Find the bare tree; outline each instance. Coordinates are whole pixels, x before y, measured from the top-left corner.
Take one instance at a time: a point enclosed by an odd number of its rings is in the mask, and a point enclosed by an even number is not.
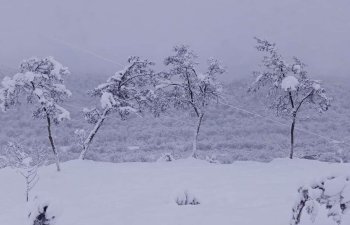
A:
[[[26,196],[26,200],[28,203],[30,195],[30,191],[32,190],[39,180],[39,177],[37,173],[37,170],[40,165],[42,159],[40,155],[36,155],[35,160],[28,152],[24,151],[24,147],[17,143],[13,142],[9,142],[5,148],[7,163],[7,165],[11,167],[16,169],[18,173],[24,177],[26,185],[26,191],[25,189]]]
[[[45,119],[47,123],[48,137],[55,159],[57,171],[60,171],[59,158],[58,152],[55,146],[51,129],[52,123],[57,124],[66,119],[70,119],[70,115],[68,111],[58,104],[61,103],[67,98],[71,96],[71,92],[64,86],[64,76],[69,74],[68,68],[64,67],[52,57],[49,57],[41,59],[33,58],[23,61],[20,66],[20,71],[11,78],[9,77],[5,77],[2,82],[2,86],[0,90],[0,106],[3,111],[9,110],[9,108],[18,104],[21,96],[25,97],[28,103],[33,104],[35,107],[33,114],[34,119],[35,118]]]
[[[291,146],[289,158],[293,158],[294,150],[294,134],[297,117],[303,107],[312,107],[316,109],[320,112],[327,111],[330,105],[330,99],[326,96],[324,88],[321,87],[321,81],[309,79],[305,68],[305,64],[301,62],[298,58],[294,58],[292,63],[287,63],[284,59],[278,52],[274,44],[267,41],[256,38],[257,42],[257,50],[266,54],[263,59],[262,64],[262,71],[254,72],[256,79],[253,83],[250,89],[252,91],[257,91],[263,87],[264,87],[268,90],[267,98],[270,103],[269,107],[275,111],[276,111],[277,116],[288,117],[292,119],[290,134]]]
[[[143,60],[136,56],[128,58],[128,65],[122,70],[118,72],[113,76],[108,79],[106,83],[101,84],[90,92],[91,96],[100,97],[102,112],[98,109],[96,107],[91,109],[84,109],[85,119],[90,123],[94,124],[93,128],[86,137],[82,146],[83,149],[79,158],[84,159],[91,143],[107,117],[113,113],[117,113],[121,119],[127,119],[131,113],[141,115],[147,108],[156,114],[160,111],[154,107],[157,104],[153,104],[155,98],[155,94],[152,87],[154,87],[156,80],[155,72],[150,68],[155,64],[147,60]]]
[[[216,101],[220,98],[221,90],[221,86],[217,79],[217,75],[224,73],[225,71],[222,65],[217,60],[213,59],[208,59],[208,67],[206,73],[200,73],[197,69],[198,62],[197,61],[197,56],[187,45],[174,46],[174,55],[170,56],[165,59],[165,65],[172,68],[167,72],[162,73],[163,80],[159,86],[158,84],[158,90],[163,90],[164,95],[173,105],[177,109],[189,111],[193,116],[197,118],[197,122],[195,127],[192,148],[192,157],[197,157],[197,147],[198,137],[203,119],[210,104]]]

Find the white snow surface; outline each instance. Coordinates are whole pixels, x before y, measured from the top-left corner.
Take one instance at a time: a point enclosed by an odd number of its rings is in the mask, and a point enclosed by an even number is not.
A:
[[[291,90],[291,91],[295,91],[297,87],[299,84],[299,82],[296,77],[292,76],[287,76],[282,80],[281,84],[281,88],[286,91]]]
[[[346,187],[348,182],[345,182],[345,179],[342,177],[337,177],[331,180],[327,180],[324,185],[325,191],[324,193],[325,195],[330,197],[338,194],[343,191],[345,187]]]
[[[299,186],[309,184],[331,174],[346,175],[350,170],[350,164],[331,164],[314,161],[278,159],[269,163],[247,162],[236,162],[232,164],[212,164],[205,161],[187,159],[170,162],[156,163],[122,163],[118,164],[88,161],[73,161],[62,163],[62,169],[60,173],[56,172],[53,164],[39,169],[40,180],[31,194],[32,199],[36,194],[44,202],[50,202],[50,215],[57,215],[56,225],[191,225],[195,224],[208,225],[230,225],[234,224],[245,225],[278,225],[289,224],[291,216],[291,210],[298,196],[297,190]],[[25,202],[25,187],[23,178],[13,170],[9,168],[0,169],[0,225],[28,225],[27,210],[28,206]],[[174,194],[184,190],[189,190],[191,194],[200,198],[200,204],[180,206],[175,203]],[[320,207],[320,213],[313,224],[307,214],[303,214],[302,225],[335,225],[333,221],[327,218],[324,210]],[[350,224],[350,217],[349,212],[344,218],[343,224]],[[33,205],[43,204],[38,202]]]

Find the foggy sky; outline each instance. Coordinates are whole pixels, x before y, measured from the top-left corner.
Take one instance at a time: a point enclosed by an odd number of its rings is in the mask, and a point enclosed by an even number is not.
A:
[[[345,77],[350,75],[349,61],[350,57],[350,1],[346,0],[186,0],[131,0],[127,1],[109,0],[0,0],[0,69],[17,68],[22,59],[34,56],[53,56],[67,66],[76,75],[87,73],[115,73],[130,55],[139,55],[161,63],[163,58],[170,53],[172,46],[182,43],[190,45],[200,56],[202,60],[212,56],[221,60],[227,67],[226,79],[233,79],[237,77],[250,76],[262,57],[254,48],[254,36],[265,38],[277,43],[280,51],[288,57],[299,56],[309,67],[310,77]],[[100,56],[92,56],[95,52]]]

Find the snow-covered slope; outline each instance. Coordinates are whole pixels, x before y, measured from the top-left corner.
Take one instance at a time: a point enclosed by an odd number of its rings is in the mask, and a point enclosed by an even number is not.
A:
[[[291,209],[296,200],[298,187],[328,175],[350,173],[350,164],[331,164],[312,161],[279,159],[268,163],[246,162],[237,162],[229,165],[213,164],[197,160],[180,160],[168,163],[123,163],[117,164],[87,161],[72,161],[62,164],[63,171],[58,174],[53,166],[43,167],[40,171],[40,181],[33,191],[45,200],[49,200],[57,218],[57,225],[169,225],[191,225],[195,224],[208,225],[230,225],[234,224],[245,225],[288,225],[291,217]],[[0,169],[0,225],[20,225],[27,224],[27,207],[25,203],[24,186],[23,178],[10,168]],[[174,200],[186,190],[200,201],[199,205],[178,206]],[[334,222],[326,218],[321,209],[319,218],[314,224],[319,225],[334,224]],[[350,214],[344,219],[344,224],[350,224]],[[304,214],[305,224],[312,224]]]

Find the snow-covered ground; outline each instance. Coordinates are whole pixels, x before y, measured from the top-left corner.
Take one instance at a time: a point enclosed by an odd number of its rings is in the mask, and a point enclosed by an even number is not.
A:
[[[87,161],[70,161],[62,164],[62,172],[58,173],[53,165],[41,168],[39,172],[40,180],[34,189],[32,196],[36,193],[44,199],[50,201],[53,210],[57,217],[56,225],[178,225],[195,225],[288,225],[291,217],[291,211],[296,199],[298,186],[308,184],[325,176],[350,173],[350,164],[331,164],[314,161],[278,159],[269,163],[247,162],[237,162],[228,165],[220,164],[211,164],[201,160],[187,159],[168,163],[122,163],[118,164]],[[28,224],[26,216],[28,207],[25,202],[24,181],[21,175],[9,168],[0,169],[0,225],[23,225]],[[200,205],[192,205],[180,206],[176,204],[176,198],[181,195],[185,190],[200,201]],[[331,220],[326,218],[322,209],[318,218],[314,224],[321,225],[336,224]],[[343,224],[350,224],[350,213],[347,214]],[[307,215],[303,215],[305,220],[302,224],[312,224]]]

